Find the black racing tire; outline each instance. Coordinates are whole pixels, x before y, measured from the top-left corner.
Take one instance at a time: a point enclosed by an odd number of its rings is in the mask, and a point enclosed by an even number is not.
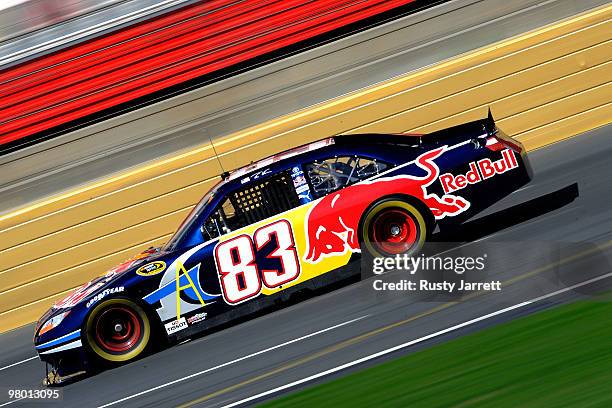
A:
[[[86,321],[84,329],[85,333],[83,337],[87,343],[87,347],[94,357],[105,363],[120,363],[133,360],[142,355],[148,348],[151,342],[152,334],[151,320],[144,309],[135,302],[127,298],[111,298],[101,302],[93,308]]]
[[[362,250],[370,257],[387,257],[399,254],[413,255],[421,251],[425,243],[429,233],[426,215],[414,204],[400,198],[392,197],[381,200],[371,206],[363,216],[360,231],[360,239]]]

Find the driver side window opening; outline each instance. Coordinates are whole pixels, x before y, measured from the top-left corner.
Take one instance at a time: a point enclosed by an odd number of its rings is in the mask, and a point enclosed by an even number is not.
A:
[[[288,170],[265,179],[229,193],[209,218],[204,221],[201,231],[205,240],[209,240],[243,227],[273,216],[301,205]]]
[[[389,164],[373,159],[356,156],[337,156],[321,161],[317,161],[305,165],[306,171],[311,182],[314,198],[319,198],[339,189],[375,176],[390,167]]]

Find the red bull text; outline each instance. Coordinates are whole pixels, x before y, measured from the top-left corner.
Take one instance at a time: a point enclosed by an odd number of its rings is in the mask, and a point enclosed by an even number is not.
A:
[[[443,191],[447,194],[464,188],[471,184],[475,184],[499,174],[504,173],[508,171],[519,167],[518,162],[513,151],[506,149],[502,152],[502,158],[496,161],[493,161],[487,158],[469,164],[470,170],[465,174],[455,176],[449,173],[441,174],[440,181],[442,185]]]

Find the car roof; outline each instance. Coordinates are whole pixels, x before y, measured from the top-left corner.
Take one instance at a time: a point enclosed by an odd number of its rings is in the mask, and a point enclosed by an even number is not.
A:
[[[249,174],[270,166],[284,160],[302,155],[336,144],[350,143],[355,144],[383,142],[393,141],[397,143],[400,138],[407,142],[414,143],[419,143],[416,138],[420,138],[423,134],[409,133],[379,134],[375,133],[362,134],[338,135],[316,141],[283,151],[251,163],[247,165],[231,171],[225,179],[227,181],[233,181]]]
[[[248,174],[272,165],[284,160],[311,152],[334,144],[336,140],[332,137],[310,143],[287,150],[254,162],[230,172],[227,181],[234,181]]]
[[[362,151],[364,147],[370,148],[376,145],[382,146],[390,144],[419,145],[421,134],[398,133],[394,134],[365,133],[361,134],[337,135],[312,142],[280,152],[223,174],[222,179],[214,188],[220,193],[224,195],[262,177],[274,174],[291,166],[301,161],[307,156],[332,149],[336,151],[355,150],[355,153]],[[268,168],[272,169],[270,173],[258,174]],[[253,179],[254,175],[259,176]]]

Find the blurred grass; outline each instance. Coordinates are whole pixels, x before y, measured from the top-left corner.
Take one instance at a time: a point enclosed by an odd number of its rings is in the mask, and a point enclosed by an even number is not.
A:
[[[581,301],[525,317],[354,373],[345,377],[289,395],[264,405],[271,408],[289,407],[293,408],[306,407],[441,407],[482,407],[612,407],[612,301]]]

